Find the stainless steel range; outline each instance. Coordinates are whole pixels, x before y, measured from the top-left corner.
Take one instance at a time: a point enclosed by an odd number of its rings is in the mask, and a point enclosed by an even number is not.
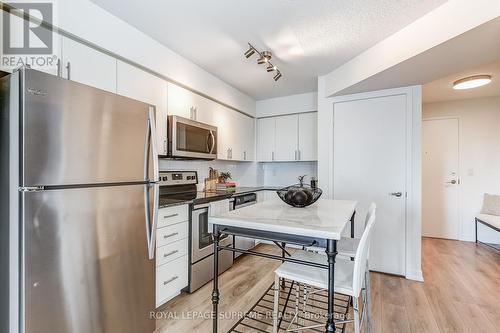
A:
[[[194,201],[190,206],[190,234],[189,241],[190,245],[189,276],[189,284],[188,291],[193,292],[213,279],[213,239],[208,227],[209,206],[209,202],[227,199],[229,194],[212,194],[208,196],[201,192],[197,192],[196,184],[198,183],[196,171],[160,171],[160,205],[171,203],[180,203],[188,201]],[[222,251],[219,255],[219,275],[233,265],[233,254],[228,251]],[[221,239],[221,245],[230,246],[233,244],[233,237],[226,236]],[[233,203],[231,202],[228,208],[232,209]]]

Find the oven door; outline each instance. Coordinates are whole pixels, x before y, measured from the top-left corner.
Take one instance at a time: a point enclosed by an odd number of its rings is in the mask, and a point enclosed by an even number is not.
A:
[[[215,159],[217,156],[217,128],[213,126],[188,119],[177,116],[168,116],[168,122],[169,156],[173,157],[205,159]]]
[[[204,205],[199,207],[195,206],[192,212],[192,226],[191,259],[191,263],[194,263],[213,254],[214,251],[212,234],[209,230],[208,225],[208,205]],[[222,235],[219,245],[228,246],[232,244],[232,238],[227,235]]]

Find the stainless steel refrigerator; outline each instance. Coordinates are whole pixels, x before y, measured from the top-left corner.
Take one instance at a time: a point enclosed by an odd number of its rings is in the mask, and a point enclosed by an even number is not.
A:
[[[158,174],[154,119],[154,108],[150,105],[30,69],[22,69],[0,79],[1,127],[0,141],[1,159],[1,249],[0,289],[2,293],[0,332],[53,333],[123,332],[148,333],[155,330],[155,321],[149,317],[155,306],[155,264],[154,260],[158,191],[157,179]]]

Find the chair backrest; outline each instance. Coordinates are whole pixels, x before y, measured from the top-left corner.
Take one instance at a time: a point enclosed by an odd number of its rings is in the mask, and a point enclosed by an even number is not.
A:
[[[372,215],[376,212],[377,205],[376,207],[376,205],[373,201],[369,206],[367,214],[365,218],[365,229],[371,216]]]
[[[372,232],[376,217],[375,209],[370,215],[368,222],[359,243],[354,259],[353,284],[353,290],[355,295],[359,295],[360,292],[363,285],[363,281],[364,279],[367,266],[368,254]]]

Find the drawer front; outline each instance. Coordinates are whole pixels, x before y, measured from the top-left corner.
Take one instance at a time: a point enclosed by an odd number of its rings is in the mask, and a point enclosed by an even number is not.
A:
[[[169,262],[180,257],[184,256],[188,254],[188,237],[175,242],[156,248],[156,265],[159,266]]]
[[[158,210],[158,226],[159,228],[174,224],[181,222],[188,221],[189,219],[188,209],[188,205],[178,205],[180,206],[175,206],[164,208]]]
[[[188,237],[188,224],[189,223],[185,222],[180,223],[161,228],[157,229],[156,247],[160,247],[180,240]]]
[[[186,255],[156,268],[156,302],[158,306],[172,298],[188,285],[188,256]]]

